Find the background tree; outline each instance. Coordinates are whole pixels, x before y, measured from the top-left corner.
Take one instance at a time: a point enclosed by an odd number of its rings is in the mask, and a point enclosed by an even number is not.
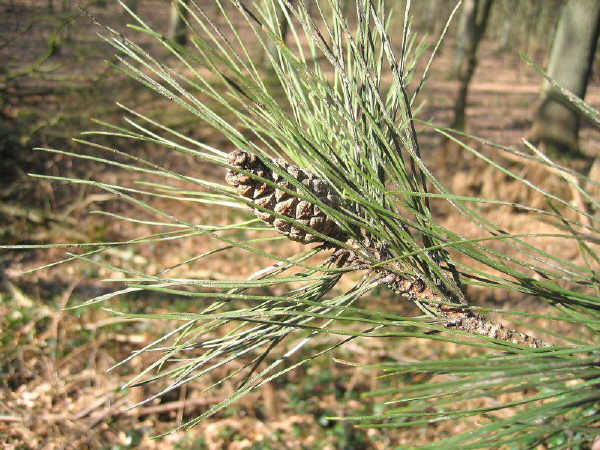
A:
[[[171,4],[168,34],[169,38],[180,45],[186,45],[187,41],[187,34],[188,30],[186,24],[186,19],[188,15],[188,10],[189,0],[173,0]]]
[[[426,0],[419,2],[415,2],[413,9],[413,16],[418,27],[425,32],[433,36],[438,35],[441,28],[444,24],[444,17],[447,17],[447,11],[446,10],[450,5],[442,0]]]
[[[600,2],[593,0],[569,0],[562,8],[559,22],[554,37],[547,69],[547,74],[560,85],[579,97],[584,98],[600,31]],[[563,153],[580,154],[578,145],[579,115],[572,107],[561,101],[556,90],[549,82],[545,81],[531,130],[531,140],[542,144],[549,150]]]
[[[499,25],[498,23],[497,42],[497,50],[501,52],[509,50],[511,43],[511,39],[514,27],[515,17],[515,11],[518,6],[518,0],[505,0],[499,2],[501,7],[496,10],[502,12],[502,16],[498,19]]]
[[[459,88],[455,101],[453,111],[453,118],[451,127],[462,131],[465,127],[465,114],[469,85],[475,71],[477,63],[477,51],[480,43],[485,33],[489,18],[493,0],[465,0],[463,4],[457,37],[456,55],[454,71],[459,81]]]

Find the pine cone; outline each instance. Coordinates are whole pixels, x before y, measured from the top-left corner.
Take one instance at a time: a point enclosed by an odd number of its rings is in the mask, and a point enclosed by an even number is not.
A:
[[[322,241],[324,240],[274,215],[272,211],[293,219],[311,228],[320,233],[335,239],[345,241],[349,237],[339,228],[337,224],[315,205],[305,200],[300,199],[270,185],[233,169],[228,171],[226,177],[227,183],[235,187],[241,195],[249,199],[255,204],[270,211],[253,210],[256,216],[273,227],[292,240],[304,243]],[[327,182],[283,160],[278,159],[272,162],[277,166],[281,168],[301,183],[324,203],[333,208],[340,206],[341,200]],[[255,155],[239,150],[235,150],[228,155],[228,163],[233,166],[250,172],[257,176],[267,179],[289,191],[295,192],[297,188],[269,168]]]

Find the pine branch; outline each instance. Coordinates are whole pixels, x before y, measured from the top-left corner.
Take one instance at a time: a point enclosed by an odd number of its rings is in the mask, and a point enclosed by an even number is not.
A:
[[[598,347],[592,340],[600,325],[596,265],[555,255],[527,240],[551,234],[515,234],[501,229],[472,204],[487,203],[539,213],[521,204],[456,195],[445,188],[421,159],[413,104],[426,73],[412,93],[407,87],[421,48],[410,33],[408,6],[405,14],[401,59],[396,58],[388,31],[389,22],[383,1],[357,0],[355,22],[341,12],[341,1],[329,0],[330,19],[317,1],[318,18],[300,1],[231,2],[264,49],[279,83],[276,89],[264,82],[250,55],[253,51],[230,10],[218,2],[221,17],[216,21],[194,2],[180,2],[189,12],[190,46],[185,50],[158,33],[132,13],[138,24],[132,28],[151,36],[177,58],[172,67],[118,32],[105,28],[105,39],[119,51],[120,70],[222,134],[236,150],[229,155],[125,107],[126,127],[106,125],[107,129],[88,133],[163,146],[228,171],[225,185],[169,169],[118,150],[84,141],[77,141],[128,160],[129,164],[79,153],[64,153],[75,158],[86,158],[138,174],[144,189],[71,178],[46,177],[55,181],[86,184],[111,193],[159,219],[111,214],[114,219],[160,227],[162,231],[129,241],[84,243],[74,248],[94,249],[46,266],[76,260],[123,273],[118,289],[85,302],[86,306],[132,292],[153,292],[213,301],[200,312],[128,315],[185,322],[118,364],[152,350],[161,356],[134,376],[129,387],[167,378],[171,383],[140,405],[237,360],[240,365],[209,385],[207,390],[233,379],[239,387],[233,394],[184,426],[191,425],[219,411],[258,386],[338,346],[334,345],[290,365],[283,363],[315,336],[344,336],[338,345],[358,337],[410,338],[452,342],[492,350],[470,359],[463,354],[454,360],[398,361],[391,370],[442,375],[440,380],[399,387],[403,405],[387,414],[357,420],[382,420],[386,426],[402,426],[462,418],[488,411],[455,402],[551,386],[554,392],[532,395],[525,410],[502,423],[502,433],[524,435],[537,419],[580,420],[579,409],[560,406],[568,400],[582,408],[598,398],[591,381],[597,374]],[[548,301],[554,309],[543,317],[579,327],[567,348],[552,346],[486,318],[464,299],[463,282],[529,295]],[[218,246],[149,274],[101,258],[114,245],[136,246],[203,235]],[[164,277],[168,271],[231,250],[276,263],[245,280]],[[152,203],[152,198],[229,208],[249,207],[268,227],[253,219],[226,225],[198,225]],[[426,320],[360,304],[359,299],[378,286],[388,287],[426,312]],[[435,198],[449,203],[484,234],[468,238],[439,224],[428,203]],[[459,145],[505,175],[517,180],[562,208],[578,209],[460,141]],[[270,230],[312,247],[289,258],[264,249],[260,243],[274,238],[255,235]],[[468,432],[467,439],[497,443],[497,421]],[[283,6],[294,47],[280,39],[277,12]],[[334,290],[346,273],[362,271],[361,280],[342,293]],[[565,234],[551,236],[581,242],[580,227],[565,221]],[[492,410],[522,406],[500,398]],[[535,403],[553,397],[558,400],[556,409]],[[453,267],[450,251],[460,257],[460,275]],[[280,341],[292,346],[292,350],[277,356]],[[552,205],[544,212],[558,219],[562,212]],[[369,324],[366,333],[345,324]],[[543,315],[510,310],[525,317],[539,318]],[[511,346],[525,347],[509,352],[493,352]],[[596,233],[591,216],[586,231]],[[389,364],[375,365],[386,372]],[[321,251],[333,251],[327,259]],[[554,334],[548,325],[542,331]],[[384,329],[380,336],[370,331]]]
[[[541,340],[494,322],[483,315],[473,312],[467,303],[461,304],[450,302],[448,298],[435,289],[426,285],[421,279],[400,270],[380,269],[371,269],[381,274],[380,282],[395,292],[415,303],[431,315],[446,328],[458,329],[467,333],[509,342],[513,344],[535,348],[551,346]],[[385,251],[380,249],[373,252],[376,257],[384,262],[385,256]],[[363,267],[369,265],[363,262]],[[349,258],[352,263],[356,262]]]
[[[274,160],[269,163],[283,172],[275,171],[255,155],[237,149],[228,156],[228,163],[233,167],[227,172],[226,180],[254,205],[254,212],[256,216],[292,240],[306,244],[324,240],[319,238],[319,234],[344,242],[348,237],[334,221],[308,200],[298,198],[299,193],[290,181],[299,182],[311,193],[329,207],[336,208],[342,203],[339,197],[328,183],[297,167],[282,160]],[[458,329],[465,332],[534,348],[550,346],[538,339],[491,321],[484,316],[473,312],[466,303],[452,302],[437,289],[427,286],[420,278],[408,273],[398,264],[393,263],[386,269],[386,263],[391,257],[385,245],[364,237],[361,241],[351,243],[351,250],[328,243],[337,250],[330,258],[338,267],[353,265],[370,271],[378,275],[380,283],[406,298],[414,302],[436,318],[444,327]],[[281,172],[291,179],[285,179]]]

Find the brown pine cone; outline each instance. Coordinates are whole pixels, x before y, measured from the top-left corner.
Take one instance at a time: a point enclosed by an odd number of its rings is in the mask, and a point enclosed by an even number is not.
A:
[[[335,239],[345,241],[349,237],[339,228],[337,224],[315,205],[305,200],[300,199],[268,184],[264,183],[238,171],[230,169],[227,173],[226,178],[227,183],[235,187],[241,195],[249,199],[256,205],[293,219],[311,228],[320,233]],[[278,159],[272,162],[277,166],[283,169],[294,178],[303,184],[324,203],[333,208],[341,205],[341,199],[330,186],[327,182],[283,160]],[[296,188],[281,176],[270,169],[255,155],[241,150],[235,150],[228,155],[228,163],[233,166],[250,172],[257,176],[270,180],[277,185],[285,188],[289,191],[295,192]],[[304,243],[323,241],[324,240],[276,216],[271,212],[255,209],[254,212],[257,217],[269,224],[292,240]]]

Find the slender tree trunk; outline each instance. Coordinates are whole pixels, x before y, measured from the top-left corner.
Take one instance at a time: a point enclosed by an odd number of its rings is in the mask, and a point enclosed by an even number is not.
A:
[[[510,45],[510,40],[512,28],[512,20],[507,16],[504,20],[500,34],[498,42],[497,50],[503,52],[509,49]]]
[[[553,42],[547,72],[557,83],[581,98],[585,96],[586,89],[600,30],[600,2],[596,0],[570,0],[563,6]],[[579,115],[560,101],[555,91],[548,82],[544,82],[543,88],[535,115],[530,137],[532,141],[543,145],[548,151],[576,154],[580,153],[578,145]]]
[[[70,42],[72,39],[72,28],[70,20],[66,20],[62,26],[61,33],[61,38],[65,41]],[[62,0],[61,7],[61,13],[66,16],[72,13],[72,0]],[[60,52],[60,46],[58,41],[53,42],[53,51]]]
[[[187,44],[187,29],[185,21],[188,14],[188,10],[180,4],[189,5],[189,0],[172,0],[168,35],[170,39],[183,46]]]
[[[463,5],[458,38],[455,72],[460,84],[454,107],[454,117],[451,127],[461,130],[465,128],[465,110],[469,84],[474,73],[477,63],[476,55],[479,44],[485,32],[493,0],[466,0]]]
[[[509,50],[513,38],[513,34],[515,18],[515,12],[518,8],[518,0],[506,0],[501,3],[501,18],[502,24],[498,34],[498,39],[497,52],[503,52]]]
[[[420,28],[421,28],[428,33],[435,36],[439,33],[439,29],[441,25],[440,19],[442,16],[440,12],[444,5],[444,0],[422,0],[414,5],[420,5],[419,9],[415,8],[416,14]]]

